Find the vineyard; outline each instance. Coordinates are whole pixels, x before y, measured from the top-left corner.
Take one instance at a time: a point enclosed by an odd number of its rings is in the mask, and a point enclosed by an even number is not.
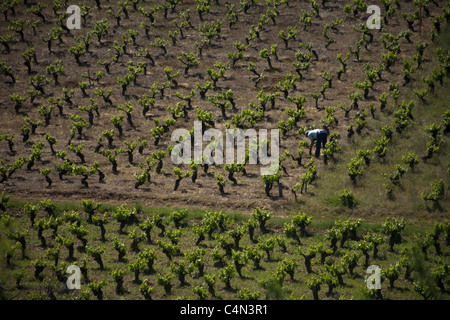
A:
[[[1,0],[0,72],[0,193],[0,294],[3,299],[211,299],[449,299],[450,225],[448,218],[450,102],[449,84],[450,68],[450,1],[350,0],[295,1],[283,0],[189,0],[141,1]],[[224,134],[228,129],[279,130],[279,171],[273,175],[260,175],[261,164],[243,163],[204,163],[174,164],[172,155],[179,140],[173,142],[172,133],[179,128],[193,133],[195,121],[200,121],[203,134],[208,128]],[[326,130],[329,138],[319,158],[310,155],[306,131],[317,128]],[[65,283],[74,265],[81,269],[81,289],[70,290]],[[381,289],[367,287],[368,266],[380,267]],[[371,5],[380,7],[380,28],[370,28]],[[219,142],[216,135],[213,142],[202,140],[217,156]],[[271,134],[259,142],[273,151]]]

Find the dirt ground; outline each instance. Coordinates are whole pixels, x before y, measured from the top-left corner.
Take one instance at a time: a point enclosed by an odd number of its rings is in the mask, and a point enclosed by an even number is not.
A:
[[[312,43],[319,59],[312,58],[310,68],[296,84],[296,90],[290,90],[289,96],[303,95],[307,100],[305,105],[306,115],[286,136],[281,136],[280,151],[295,154],[299,141],[306,139],[297,132],[301,126],[321,125],[320,119],[326,115],[325,108],[350,103],[348,94],[358,91],[353,85],[353,81],[363,81],[365,77],[363,66],[367,62],[373,67],[379,64],[384,51],[380,38],[382,32],[397,34],[408,29],[407,23],[401,18],[401,12],[413,12],[413,3],[400,1],[401,5],[382,30],[372,30],[373,42],[366,48],[362,47],[360,62],[351,56],[347,62],[347,72],[338,80],[336,75],[340,66],[336,59],[337,54],[347,54],[349,45],[353,47],[362,34],[352,30],[367,21],[369,14],[360,12],[355,16],[347,16],[342,9],[351,1],[327,1],[324,9],[320,4],[320,17],[312,17],[312,24],[304,29],[299,20],[302,10],[311,10],[310,3],[303,1],[294,1],[279,6],[279,16],[265,23],[258,39],[252,40],[241,61],[226,70],[224,78],[217,81],[217,89],[208,91],[207,98],[229,88],[234,91],[237,110],[226,110],[226,118],[206,99],[201,99],[197,90],[187,117],[178,119],[155,147],[150,131],[155,126],[153,119],[164,119],[170,115],[166,107],[177,105],[176,91],[187,96],[197,83],[204,84],[209,78],[206,71],[217,62],[228,63],[227,54],[234,51],[233,43],[239,41],[245,44],[250,27],[256,24],[268,7],[263,1],[251,7],[247,13],[238,12],[238,22],[230,28],[226,16],[227,10],[225,3],[233,4],[236,12],[240,1],[218,1],[219,5],[212,3],[210,12],[205,14],[203,22],[198,19],[195,1],[182,1],[165,19],[163,9],[155,14],[156,23],[150,28],[148,39],[139,25],[149,21],[131,7],[128,20],[123,14],[119,27],[106,10],[111,7],[114,12],[119,6],[110,0],[97,10],[94,0],[85,2],[93,10],[82,22],[81,29],[62,34],[62,44],[55,40],[50,54],[43,39],[55,24],[51,1],[43,12],[47,22],[28,12],[23,4],[8,14],[8,22],[2,17],[0,24],[0,34],[15,33],[7,29],[11,21],[21,18],[39,22],[35,34],[30,26],[25,28],[25,42],[16,34],[10,53],[2,50],[0,59],[12,68],[17,80],[14,85],[7,76],[0,75],[0,133],[14,135],[14,153],[10,153],[6,140],[0,143],[0,159],[9,166],[20,156],[30,157],[33,143],[45,142],[41,159],[29,172],[25,165],[0,185],[2,190],[14,198],[27,200],[49,198],[55,201],[77,201],[87,198],[114,204],[139,202],[148,207],[191,207],[249,212],[258,206],[278,211],[288,210],[298,206],[290,189],[307,170],[288,157],[284,164],[287,170],[282,177],[283,197],[279,197],[276,185],[271,192],[272,197],[266,196],[257,165],[246,165],[248,175],[236,174],[238,185],[226,184],[225,195],[220,195],[214,174],[220,173],[227,177],[223,166],[211,167],[209,175],[204,174],[201,167],[195,184],[188,178],[183,179],[178,190],[173,191],[175,177],[170,157],[165,156],[162,175],[151,171],[151,181],[136,189],[133,174],[142,172],[138,165],[157,150],[165,150],[171,145],[170,134],[176,128],[191,129],[196,119],[196,107],[213,112],[216,128],[224,132],[225,126],[237,112],[248,108],[250,103],[258,104],[257,95],[262,88],[266,94],[276,92],[275,85],[289,73],[295,76],[295,52],[307,50],[299,47],[299,42]],[[61,182],[54,168],[55,163],[63,163],[53,155],[45,138],[46,132],[56,137],[55,151],[65,150],[69,159],[77,165],[81,164],[79,158],[67,148],[72,122],[68,114],[79,114],[87,120],[87,114],[78,109],[76,105],[90,105],[90,96],[99,104],[99,116],[94,116],[94,124],[85,128],[81,139],[73,138],[74,145],[83,144],[87,167],[98,160],[105,175],[104,183],[99,183],[97,174],[88,178],[89,188],[83,187],[79,178],[68,173]],[[118,156],[118,173],[114,174],[107,159],[94,151],[101,132],[112,129],[111,117],[123,113],[115,107],[129,102],[135,106],[132,116],[134,129],[124,120],[123,136],[114,135],[114,149],[125,148],[124,140],[137,141],[138,136],[149,141],[141,155],[135,149],[133,164],[129,164],[126,152]],[[66,72],[59,77],[59,83],[45,86],[45,94],[31,103],[27,92],[32,89],[21,54],[28,48],[36,48],[37,60],[31,67],[34,74],[46,74],[46,67],[61,58]],[[21,133],[25,115],[34,120],[43,119],[38,112],[38,107],[43,104],[50,105],[47,99],[60,97],[64,87],[74,89],[73,105],[64,102],[64,115],[60,116],[56,107],[48,126],[40,126],[30,138],[31,143],[23,143]],[[383,72],[383,81],[377,81],[368,98],[360,100],[360,110],[365,110],[372,101],[378,107],[377,97],[388,88],[390,81],[402,82],[401,61],[415,54],[414,43],[419,37],[419,32],[414,32],[409,43],[404,39],[399,40],[401,51],[391,73]],[[104,18],[109,18],[109,31],[99,44],[94,34],[88,53],[81,56],[79,65],[67,50],[76,43],[73,36],[85,35],[94,28],[94,22]],[[138,62],[146,60],[136,56],[139,48],[148,48],[153,55],[155,66],[148,66],[146,75],[138,75],[137,84],[128,86],[125,97],[116,79],[127,74],[128,61]],[[181,73],[176,86],[166,89],[162,98],[157,94],[155,106],[143,117],[138,101],[157,82],[161,83],[167,81],[163,71],[166,65]],[[295,106],[281,95],[272,110],[269,102],[263,118],[257,121],[255,128],[274,129],[280,119],[287,120],[286,108]],[[135,45],[129,44],[126,51],[110,68],[110,75],[96,61],[109,60],[114,56],[113,41],[121,42],[128,29],[140,30]],[[204,48],[200,57],[194,43],[201,42],[198,26],[218,20],[223,22],[220,38],[213,38],[211,45]],[[330,127],[330,132],[340,133],[340,146],[346,147],[346,129],[356,116],[354,111],[345,119],[343,111],[336,107],[335,117],[340,121]],[[178,36],[176,45],[172,45],[168,33],[175,30],[173,19],[180,21],[179,13],[190,8],[192,26],[183,30],[184,38]],[[310,95],[327,82],[321,77],[325,70],[335,75],[324,99],[320,98],[317,110]],[[428,37],[433,16],[442,10],[444,1],[429,4],[431,17],[424,17],[421,32],[424,38]],[[194,52],[201,64],[184,75],[184,66],[177,59],[184,52]],[[272,57],[273,69],[269,69],[266,60],[259,57],[259,51],[272,45],[278,44],[278,60]],[[295,40],[290,40],[287,49],[278,35],[279,31],[298,24],[298,33]],[[327,48],[322,34],[324,25],[343,18],[342,23],[326,34],[336,41]],[[29,98],[18,115],[14,111],[14,103],[8,98],[12,92]],[[111,106],[93,93],[100,88],[113,89]],[[168,40],[167,56],[163,56],[161,49],[150,46],[157,36]],[[253,62],[259,72],[264,72],[264,79],[255,87],[255,75],[247,69],[249,62]],[[43,168],[50,168],[53,184],[49,188],[39,171]],[[81,75],[88,72],[93,79],[100,69],[104,75],[99,81],[82,79]],[[83,80],[89,82],[85,97],[78,87],[78,83]],[[147,2],[137,5],[149,10],[156,4]],[[323,161],[317,161],[317,169],[320,174],[324,169]],[[182,171],[189,170],[189,166],[181,166]]]

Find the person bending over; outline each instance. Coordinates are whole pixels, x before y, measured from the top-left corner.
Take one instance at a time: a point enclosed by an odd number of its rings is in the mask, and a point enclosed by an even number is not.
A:
[[[327,138],[328,134],[325,130],[320,129],[316,129],[314,130],[309,130],[305,132],[305,134],[311,141],[310,146],[309,153],[311,156],[312,149],[314,144],[316,144],[315,157],[318,158],[320,157],[320,150],[322,146],[324,148],[327,142]]]

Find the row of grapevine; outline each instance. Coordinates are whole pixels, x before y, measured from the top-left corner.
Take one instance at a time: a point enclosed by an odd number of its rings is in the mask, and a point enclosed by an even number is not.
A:
[[[266,120],[274,110],[283,112],[287,119],[280,118],[277,125],[286,141],[293,140],[301,148],[286,148],[286,154],[301,165],[303,139],[299,141],[296,133],[301,135],[306,129],[318,127],[319,123],[306,126],[299,123],[312,115],[312,101],[320,114],[324,109],[327,115],[320,119],[323,129],[334,130],[331,141],[324,151],[324,162],[335,158],[341,149],[338,140],[339,123],[351,122],[348,127],[349,136],[353,129],[353,120],[339,121],[337,111],[344,110],[346,119],[355,110],[353,119],[359,134],[368,126],[367,109],[359,110],[361,103],[369,101],[374,87],[393,74],[401,53],[400,47],[407,46],[416,31],[414,27],[418,20],[415,13],[403,19],[408,22],[408,30],[395,34],[384,30],[378,39],[362,22],[352,27],[354,35],[360,38],[347,51],[336,55],[339,72],[320,70],[322,82],[317,91],[302,88],[302,84],[313,77],[311,73],[321,69],[318,43],[298,40],[298,27],[305,23],[304,30],[315,26],[328,8],[324,2],[321,7],[314,1],[309,1],[297,24],[291,24],[277,34],[284,47],[274,43],[267,45],[266,35],[271,26],[276,26],[280,10],[292,5],[287,1],[268,3],[261,6],[254,2],[227,5],[226,19],[212,19],[210,15],[213,4],[206,2],[196,7],[201,24],[197,30],[193,27],[189,9],[182,11],[178,5],[169,3],[147,7],[125,1],[114,5],[111,10],[96,4],[97,11],[107,16],[93,22],[87,19],[95,14],[94,8],[86,4],[82,5],[82,18],[88,28],[74,37],[63,23],[68,14],[61,13],[62,5],[53,4],[53,13],[47,5],[27,6],[29,15],[39,12],[41,19],[33,27],[48,26],[51,30],[47,43],[50,54],[67,47],[67,52],[74,55],[75,63],[82,72],[76,87],[66,86],[67,68],[74,63],[60,58],[50,63],[38,61],[36,48],[29,47],[21,52],[30,86],[29,97],[17,92],[10,94],[17,115],[26,112],[21,130],[23,146],[12,133],[3,135],[8,144],[10,161],[1,164],[2,182],[15,178],[22,167],[27,163],[27,176],[32,180],[38,172],[42,177],[41,181],[50,189],[58,186],[55,175],[62,181],[65,174],[80,178],[82,187],[89,188],[92,175],[98,174],[100,183],[111,178],[104,167],[111,165],[113,174],[120,174],[122,166],[140,166],[141,171],[125,170],[131,186],[142,189],[146,181],[151,182],[150,170],[161,172],[164,158],[170,156],[169,132],[187,119],[198,119],[211,126],[229,119],[225,126],[252,128]],[[207,60],[208,52],[224,41],[224,21],[228,20],[230,30],[243,23],[239,17],[249,17],[252,11],[262,11],[256,24],[250,24],[248,37],[233,43],[233,51],[227,54],[227,61]],[[241,108],[240,90],[226,88],[232,73],[243,68],[257,76],[255,86],[265,84],[255,96],[259,103],[250,102],[248,108]],[[18,5],[13,2],[4,12],[12,33],[1,42],[6,44],[8,55],[12,55],[25,45],[24,34],[32,20],[19,19],[13,20],[7,13]],[[363,68],[366,78],[353,83],[356,91],[348,93],[348,101],[338,103],[327,98],[329,92],[336,89],[336,81],[348,81],[346,75],[349,64]],[[422,63],[424,51],[428,44],[419,41],[415,43],[416,56],[404,58],[405,82]],[[86,66],[90,54],[105,47],[105,42],[114,45],[109,51],[113,57],[95,62],[106,69],[91,73]],[[386,51],[381,64],[362,63],[361,54],[375,44],[375,40],[381,41]],[[189,79],[189,70],[198,69],[202,75],[192,88],[181,87],[182,73],[164,61],[172,55],[184,68],[184,79]],[[343,18],[323,25],[326,52],[336,45],[333,36],[338,34],[343,26]],[[262,184],[268,197],[274,181],[296,189],[297,181],[286,177],[287,166],[283,165],[284,176],[264,177]],[[402,103],[394,115],[396,131],[400,130],[411,115],[411,104]],[[181,179],[191,175],[195,184],[194,169],[189,173],[183,168],[169,168],[163,173],[173,173],[174,190],[178,190]],[[343,9],[347,21],[359,16],[367,6],[364,1],[357,1]],[[279,56],[283,48],[283,56],[294,50],[292,67],[268,82],[269,74],[287,63]],[[167,38],[156,32],[159,15],[175,17]],[[162,73],[144,94],[137,90],[149,73]],[[176,54],[178,46],[188,41],[190,36],[202,40],[195,42],[197,50]],[[225,195],[225,172],[217,173],[210,183],[218,185],[220,194]],[[128,24],[132,17],[145,17],[145,21],[139,27],[145,32],[123,26]],[[13,87],[18,86],[13,68],[2,62],[2,72],[12,80]],[[112,38],[110,17],[116,20],[118,30],[124,29],[121,39]],[[441,67],[432,74],[441,75],[448,69],[448,58],[440,52]],[[439,23],[448,16],[448,8],[444,7],[436,20],[434,32],[440,33]],[[351,177],[362,175],[358,159],[351,167]],[[57,135],[51,132],[62,123],[72,129]],[[396,103],[398,95],[398,85],[391,81],[390,92]],[[309,175],[308,169],[300,166],[289,175]],[[252,49],[256,49],[260,60],[256,63],[247,59]],[[137,128],[151,124],[155,124],[148,133],[138,134]],[[385,156],[386,140],[374,152],[381,157]],[[384,17],[386,23],[396,14],[395,6],[389,6],[389,17]],[[383,93],[379,98],[381,111],[385,108],[387,95]],[[54,158],[44,158],[47,143]],[[369,107],[373,117],[376,107],[372,102]],[[137,116],[136,108],[142,106],[142,117]],[[337,104],[326,107],[319,106],[319,98],[323,104]],[[161,55],[150,48],[161,48]],[[16,43],[14,31],[21,38]],[[89,140],[99,141],[96,147]],[[142,42],[151,44],[138,48]],[[19,155],[15,146],[21,144]],[[236,184],[232,174],[229,182]],[[265,108],[270,100],[272,109]],[[156,149],[149,150],[152,141]],[[127,154],[128,161],[120,159]],[[426,17],[432,17],[429,9]],[[298,41],[298,50],[293,46]],[[53,25],[49,17],[55,18]],[[106,88],[97,89],[107,83]],[[170,98],[169,106],[164,102]],[[350,61],[352,55],[357,61]]]
[[[337,297],[332,293],[345,288],[346,282],[361,288],[367,288],[364,279],[367,266],[382,263],[382,292],[366,292],[370,296],[379,297],[380,293],[389,294],[403,271],[409,281],[405,285],[415,288],[421,286],[424,291],[416,291],[427,299],[424,286],[438,287],[445,295],[449,272],[445,258],[450,238],[449,222],[437,223],[424,234],[404,235],[406,223],[404,219],[387,218],[382,226],[370,231],[360,230],[364,222],[360,220],[336,220],[332,226],[320,230],[312,226],[313,219],[305,214],[295,214],[280,233],[271,225],[272,213],[262,208],[254,209],[248,219],[238,222],[225,212],[207,212],[192,221],[187,209],[176,210],[164,215],[158,213],[146,214],[124,204],[112,210],[91,200],[83,200],[79,210],[61,211],[56,204],[48,200],[27,204],[15,214],[9,214],[8,196],[3,195],[5,210],[2,214],[2,239],[7,274],[12,275],[1,284],[6,297],[13,293],[23,298],[40,298],[49,299],[68,298],[87,299],[92,294],[101,300],[106,292],[108,300],[123,296],[164,299],[182,294],[184,298],[213,299],[226,296],[242,299],[255,299],[273,294],[273,288],[278,286],[284,294],[299,298],[298,284],[311,290],[312,296],[302,291],[302,297],[318,299],[321,285],[329,287],[326,297]],[[82,272],[81,291],[69,291],[66,286],[68,265],[77,265]],[[414,261],[420,257],[409,253],[419,249],[427,266],[432,269],[432,282],[425,282]],[[385,290],[385,279],[390,282]]]

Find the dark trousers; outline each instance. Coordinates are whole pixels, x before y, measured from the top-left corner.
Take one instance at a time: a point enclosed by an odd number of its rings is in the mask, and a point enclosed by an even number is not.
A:
[[[316,148],[315,155],[316,158],[319,158],[320,154],[320,150],[322,146],[324,148],[327,142],[327,132],[323,131],[317,134]]]

